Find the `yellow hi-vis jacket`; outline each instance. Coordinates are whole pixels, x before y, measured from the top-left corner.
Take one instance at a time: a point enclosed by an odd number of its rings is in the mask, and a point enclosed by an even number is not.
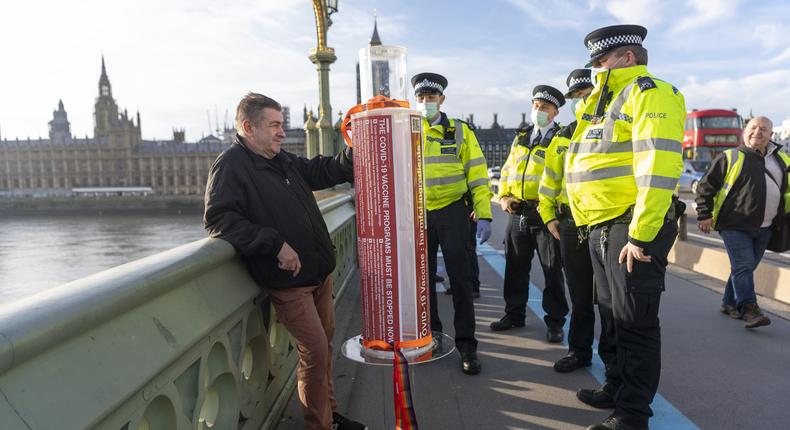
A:
[[[721,188],[714,197],[714,202],[712,214],[714,226],[716,226],[721,208],[729,192],[732,188],[736,180],[740,175],[744,162],[744,156],[739,152],[738,148],[735,148],[724,151],[728,167],[724,178],[724,182]],[[782,198],[784,204],[783,208],[785,214],[790,213],[790,186],[788,186]],[[786,165],[790,167],[790,156],[780,151],[776,152]],[[790,184],[790,170],[787,173],[787,183]],[[779,186],[781,189],[781,182]]]
[[[490,203],[491,197],[486,161],[474,134],[468,125],[457,119],[449,119],[442,111],[440,124],[432,125],[423,117],[423,132],[426,209],[430,211],[440,209],[462,198],[469,191],[471,195],[477,218],[491,220],[492,216]]]
[[[564,166],[565,156],[572,136],[578,123],[574,121],[561,129],[559,133],[554,137],[546,150],[545,166],[541,178],[538,190],[539,202],[538,211],[544,223],[547,223],[558,218],[557,210],[561,204],[568,205],[569,201],[565,187]],[[577,227],[585,223],[576,222]]]
[[[501,173],[499,190],[497,195],[498,199],[505,197],[513,197],[519,200],[537,200],[539,183],[544,169],[546,153],[549,144],[560,128],[559,124],[555,123],[544,136],[542,136],[541,142],[533,145],[530,141],[538,131],[534,130],[530,133],[526,130],[518,130],[507,159],[502,168]]]
[[[643,247],[653,240],[662,226],[683,167],[681,149],[686,108],[683,95],[674,86],[651,76],[644,65],[611,70],[608,83],[609,94],[604,115],[598,122],[593,116],[602,91],[602,85],[598,85],[588,97],[568,149],[565,166],[566,185],[573,219],[584,220],[590,225],[597,225],[621,216],[633,206],[633,214],[629,229],[629,242]],[[605,78],[605,71],[596,76],[600,84]]]

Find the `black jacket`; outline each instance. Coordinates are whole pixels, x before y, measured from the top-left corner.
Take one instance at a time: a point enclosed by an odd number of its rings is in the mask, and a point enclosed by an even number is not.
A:
[[[284,151],[269,161],[245,147],[238,136],[237,141],[216,159],[210,170],[205,197],[204,225],[210,236],[220,238],[232,244],[245,263],[250,274],[259,286],[269,288],[280,288],[318,285],[335,269],[335,250],[323,218],[312,191],[327,188],[341,183],[353,181],[353,166],[350,148],[333,157],[319,156],[309,160]],[[285,241],[298,253],[302,268],[295,279],[292,272],[279,269],[277,256]]]
[[[764,218],[766,193],[765,162],[763,156],[758,152],[742,144],[737,148],[740,156],[744,158],[742,170],[735,180],[720,209],[714,228],[718,230],[737,230],[755,233],[759,230]],[[699,221],[713,217],[714,197],[723,186],[728,167],[725,154],[721,153],[712,162],[709,168],[698,184],[696,201]],[[775,158],[785,173],[788,167],[774,149],[774,143],[769,142],[768,151],[772,151],[770,156]],[[784,194],[788,186],[786,173],[780,179],[780,194]],[[784,205],[782,196],[777,218],[781,219]]]

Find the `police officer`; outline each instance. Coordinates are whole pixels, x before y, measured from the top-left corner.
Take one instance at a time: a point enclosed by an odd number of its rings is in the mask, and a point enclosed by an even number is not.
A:
[[[518,132],[502,170],[498,196],[502,209],[510,214],[509,224],[506,228],[505,251],[506,264],[503,291],[506,304],[504,317],[490,324],[491,330],[500,331],[525,325],[526,304],[528,299],[531,262],[536,249],[544,274],[543,308],[546,313],[544,320],[547,326],[547,341],[559,343],[563,340],[563,327],[568,310],[564,289],[559,242],[548,232],[538,212],[538,189],[545,162],[546,152],[548,145],[561,128],[554,120],[565,100],[561,91],[546,85],[537,85],[533,91],[533,109],[531,114],[532,124]]]
[[[577,124],[575,120],[562,129],[552,140],[546,152],[546,162],[538,191],[539,195],[539,212],[550,233],[560,241],[560,248],[565,275],[570,295],[572,308],[568,336],[569,351],[567,355],[555,362],[554,369],[559,372],[568,372],[591,365],[595,318],[593,299],[593,271],[586,234],[585,221],[581,220],[577,223],[571,215],[565,184],[564,169],[565,155]],[[583,107],[583,100],[593,89],[590,69],[576,69],[570,73],[566,80],[568,90],[564,97],[570,101],[570,107],[575,116],[577,109]],[[600,343],[605,346],[614,342],[605,338]]]
[[[477,235],[484,243],[490,236],[491,209],[489,185],[486,162],[475,136],[468,125],[456,119],[451,119],[439,110],[445,99],[443,93],[448,84],[447,79],[437,73],[419,73],[412,78],[418,109],[423,113],[423,151],[424,161],[429,263],[429,273],[436,273],[438,247],[441,246],[444,260],[450,283],[454,308],[455,343],[461,355],[463,373],[476,374],[480,372],[481,366],[476,353],[475,320],[469,257],[467,246],[470,224],[470,215],[473,210],[478,215]],[[442,325],[438,314],[435,277],[430,277],[430,291],[431,321],[433,331],[442,331]],[[468,191],[471,195],[472,208],[465,201],[464,196]]]
[[[599,70],[594,76],[596,86],[585,103],[566,155],[565,176],[570,208],[575,220],[584,220],[589,226],[589,243],[600,313],[612,317],[615,324],[604,328],[615,341],[614,354],[616,372],[607,372],[605,383],[599,389],[578,391],[577,396],[581,401],[599,408],[614,408],[614,413],[601,423],[587,428],[592,430],[631,429],[647,429],[652,411],[650,407],[658,386],[660,369],[660,329],[658,315],[661,293],[664,289],[667,256],[678,232],[672,196],[683,167],[681,151],[685,114],[684,96],[671,84],[653,77],[647,70],[647,51],[641,46],[648,30],[638,25],[617,25],[594,30],[583,40],[590,53],[590,63]]]

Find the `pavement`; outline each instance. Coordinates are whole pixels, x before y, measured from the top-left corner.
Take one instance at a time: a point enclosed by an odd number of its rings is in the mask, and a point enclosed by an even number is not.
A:
[[[783,429],[790,427],[790,306],[760,297],[760,305],[769,312],[772,325],[751,331],[743,328],[743,323],[718,313],[723,283],[686,270],[670,267],[660,315],[662,323],[662,375],[658,394],[653,404],[655,415],[650,422],[650,429],[737,429],[742,428]],[[495,208],[494,233],[489,243],[478,248],[482,297],[476,300],[477,336],[483,369],[480,375],[471,376],[461,373],[459,355],[455,353],[436,362],[411,366],[411,381],[417,419],[421,429],[582,429],[605,418],[610,412],[589,407],[575,399],[576,389],[598,387],[602,371],[599,358],[588,368],[565,374],[556,373],[551,365],[566,353],[567,346],[546,343],[540,300],[542,276],[537,259],[533,260],[531,275],[532,282],[526,327],[502,332],[492,332],[487,325],[503,316],[502,279],[504,260],[502,248],[505,217]],[[361,332],[359,290],[352,284],[338,303],[336,310],[337,331],[335,341],[335,389],[339,412],[367,424],[371,430],[394,428],[392,389],[392,368],[359,364],[338,355],[340,343]],[[298,398],[294,396],[278,428],[287,430],[304,428]],[[439,308],[446,331],[452,335],[452,304],[450,295],[438,294]]]

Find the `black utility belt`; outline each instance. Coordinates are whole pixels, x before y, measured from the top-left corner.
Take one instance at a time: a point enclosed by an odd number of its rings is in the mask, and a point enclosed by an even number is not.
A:
[[[631,205],[625,213],[613,219],[594,225],[590,226],[588,230],[591,231],[598,228],[610,226],[616,224],[629,224],[632,220],[634,207]],[[665,216],[665,221],[675,221],[685,212],[686,204],[676,197],[673,197],[669,208]]]
[[[601,223],[589,226],[588,231],[611,226],[617,224],[629,224],[633,218],[633,206],[631,206],[625,213],[613,219],[605,221]]]
[[[556,211],[559,218],[563,218],[572,217],[570,206],[566,204],[561,204],[557,207]]]
[[[533,199],[535,200],[530,200],[520,201],[512,205],[512,207],[515,213],[522,215],[535,210],[538,208],[538,199]]]

